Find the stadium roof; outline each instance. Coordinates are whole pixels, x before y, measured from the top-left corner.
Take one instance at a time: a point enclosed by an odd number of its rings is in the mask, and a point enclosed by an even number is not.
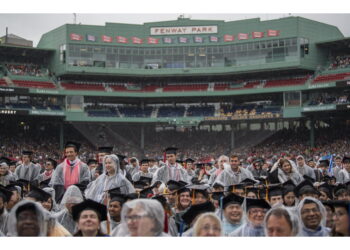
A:
[[[346,38],[338,39],[334,39],[326,41],[316,43],[317,46],[328,47],[326,48],[337,49],[349,49],[350,47],[350,37],[344,37]]]
[[[5,48],[16,50],[16,49],[19,50],[27,50],[44,51],[57,51],[54,49],[39,48],[33,47],[20,46],[5,44],[0,44],[0,49],[7,49]]]

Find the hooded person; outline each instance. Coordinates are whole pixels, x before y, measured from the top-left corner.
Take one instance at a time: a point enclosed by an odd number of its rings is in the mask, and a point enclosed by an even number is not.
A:
[[[273,166],[270,171],[270,173],[275,172],[273,171],[277,170],[277,176],[280,183],[284,183],[288,181],[288,180],[292,180],[295,185],[297,185],[303,181],[304,179],[302,176],[295,167],[293,167],[292,161],[285,159],[279,159]]]
[[[246,220],[243,224],[228,236],[241,237],[245,237],[249,236],[258,237],[265,236],[264,225],[264,218],[267,212],[271,207],[267,201],[263,199],[252,199],[246,198],[245,200],[246,212],[245,216]]]
[[[220,216],[222,223],[223,229],[223,233],[225,236],[229,236],[229,233],[230,234],[243,224],[244,218],[244,210],[243,206],[244,198],[233,193],[229,193],[226,197],[222,197],[219,202],[221,209]]]
[[[16,176],[10,171],[9,170],[9,165],[11,161],[11,160],[5,157],[1,157],[0,160],[0,184],[4,186],[7,186],[11,182],[16,180]]]
[[[125,237],[123,236],[133,237],[137,236],[148,237],[159,237],[170,236],[164,232],[164,210],[160,202],[156,200],[150,199],[138,199],[125,203],[122,210],[121,219],[121,224],[119,230],[117,231],[117,235],[112,236],[118,236]]]
[[[230,164],[224,164],[225,167],[224,170],[220,173],[216,179],[216,181],[221,183],[225,186],[227,187],[233,185],[239,184],[242,181],[246,179],[254,179],[252,173],[248,170],[240,166],[240,162],[238,156],[234,155],[233,154],[230,158]]]
[[[298,155],[296,159],[297,163],[297,169],[299,173],[303,176],[305,176],[305,175],[315,180],[316,180],[315,172],[314,171],[311,167],[307,165],[305,159],[302,155]]]
[[[58,212],[58,206],[55,200],[55,190],[51,187],[46,187],[42,189],[44,191],[51,195],[51,209],[49,209],[49,212],[54,213]]]
[[[56,217],[58,222],[64,227],[73,235],[76,231],[76,225],[74,219],[73,221],[72,212],[72,207],[76,204],[83,202],[84,200],[83,196],[80,190],[77,186],[73,185],[67,189],[67,190],[64,195],[60,204],[60,212],[59,212],[54,216]]]
[[[297,214],[299,218],[300,224],[300,228],[298,236],[309,236],[320,237],[329,236],[330,231],[326,226],[327,213],[326,209],[320,201],[314,198],[310,197],[306,197],[302,200],[301,200],[297,207]]]
[[[225,155],[221,155],[218,159],[218,169],[216,169],[214,173],[210,176],[208,184],[211,185],[213,185],[214,184],[217,177],[224,171],[225,167],[224,163],[229,164],[229,157]]]
[[[140,170],[139,162],[137,158],[136,157],[132,157],[130,160],[130,164],[126,165],[126,171],[131,177]]]
[[[6,188],[3,188],[1,185],[0,188],[0,231],[2,231],[5,235],[7,231],[7,223],[9,214],[6,208],[6,207],[12,196],[13,195],[11,191]]]
[[[40,236],[42,237],[47,236],[48,230],[47,226],[48,214],[45,210],[39,203],[32,201],[26,200],[22,200],[14,206],[9,215],[8,226],[8,236],[16,237],[17,236],[32,236],[30,237]]]
[[[284,207],[281,203],[268,211],[265,217],[264,222],[265,235],[269,237],[277,237],[275,236],[284,237],[293,237],[298,235],[299,231],[299,220],[295,213],[293,209]]]
[[[200,215],[193,227],[193,236],[196,237],[218,237],[223,236],[223,229],[222,224],[220,220],[216,214],[211,212],[207,212],[209,213],[204,213]]]
[[[101,203],[106,204],[107,196],[107,191],[116,188],[120,187],[120,193],[125,194],[133,193],[136,191],[132,185],[125,177],[122,173],[120,168],[119,159],[116,155],[112,154],[113,155],[105,155],[103,159],[103,173],[94,181],[90,183],[85,191],[85,196],[87,199],[91,199],[97,202]]]

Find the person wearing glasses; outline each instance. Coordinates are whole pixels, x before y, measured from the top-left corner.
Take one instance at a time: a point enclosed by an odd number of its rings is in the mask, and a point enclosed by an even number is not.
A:
[[[45,171],[39,175],[37,179],[39,183],[46,181],[48,183],[49,183],[57,165],[57,161],[51,158],[48,158],[45,163]]]

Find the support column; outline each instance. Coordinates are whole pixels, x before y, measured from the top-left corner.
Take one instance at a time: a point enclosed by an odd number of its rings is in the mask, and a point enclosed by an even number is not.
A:
[[[234,126],[232,126],[231,133],[231,137],[230,150],[232,151],[235,147],[235,130]]]
[[[140,140],[141,138],[141,142],[140,146],[143,151],[144,149],[144,127],[142,124],[141,129],[141,136]]]
[[[60,137],[59,137],[60,139],[59,146],[60,144],[59,148],[60,146],[60,151],[62,152],[64,148],[63,142],[64,140],[64,125],[62,121],[60,124]]]
[[[314,132],[315,126],[315,122],[313,117],[311,117],[310,124],[310,146],[313,147],[315,146],[315,136],[314,134],[315,130]]]

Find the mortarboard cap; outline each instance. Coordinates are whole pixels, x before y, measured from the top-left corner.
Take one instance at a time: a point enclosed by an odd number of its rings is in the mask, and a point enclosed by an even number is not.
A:
[[[350,210],[349,211],[350,207],[350,202],[345,200],[333,200],[335,201],[330,201],[330,203],[334,208],[338,207],[342,207],[345,208],[348,213],[348,217],[349,216]]]
[[[203,213],[208,212],[214,212],[215,210],[215,206],[209,201],[200,204],[192,205],[182,216],[183,221],[188,225],[192,225],[191,224],[195,219],[197,216]]]
[[[326,201],[322,201],[322,203],[326,208],[327,206],[330,207],[333,213],[335,212],[335,209],[332,203],[332,201],[328,200]]]
[[[121,192],[120,187],[118,187],[111,189],[107,190],[107,191],[110,196],[111,198],[112,196],[113,195],[117,194],[121,194]]]
[[[141,166],[143,164],[148,164],[149,163],[149,159],[142,159],[140,162]]]
[[[232,192],[237,189],[244,189],[245,188],[245,184],[234,184],[236,185],[232,185],[228,186],[228,192]]]
[[[230,204],[237,204],[242,205],[242,204],[244,200],[244,198],[233,193],[228,194],[227,196],[223,198],[223,209],[224,209]]]
[[[243,184],[252,185],[253,185],[257,183],[256,181],[249,178],[247,178],[245,179],[239,183]]]
[[[162,204],[163,208],[166,207],[167,202],[166,198],[162,195],[156,195],[150,198],[158,201]]]
[[[119,154],[117,154],[117,156],[120,162],[125,161],[126,158],[127,160],[127,156]]]
[[[87,185],[85,184],[78,183],[73,185],[77,186],[82,193],[83,195],[84,193],[84,192],[87,187]]]
[[[22,153],[22,155],[26,155],[31,156],[33,153],[33,151],[23,150]]]
[[[330,163],[329,160],[320,160],[319,162],[319,166],[323,166],[328,167]]]
[[[76,142],[71,141],[67,141],[65,145],[65,149],[66,148],[72,147],[76,149],[76,153],[77,151],[78,153],[81,146],[81,144]]]
[[[224,188],[224,185],[221,184],[217,182],[216,181],[213,185],[213,188],[217,189],[218,188]]]
[[[327,194],[328,198],[333,199],[332,193],[332,189],[333,189],[328,183],[324,183],[322,184],[318,187],[319,192],[320,191],[321,193],[321,191]]]
[[[222,191],[218,192],[212,192],[211,194],[211,198],[214,200],[220,200],[220,198],[224,196],[224,192]]]
[[[93,164],[97,164],[98,163],[97,160],[93,159],[89,159],[87,162],[87,165]]]
[[[34,186],[32,186],[30,191],[27,195],[27,197],[33,198],[37,201],[42,202],[47,201],[50,197],[51,199],[51,194],[50,194],[39,188]]]
[[[342,158],[342,163],[350,163],[350,156],[348,155],[344,155],[343,160]]]
[[[283,188],[280,186],[274,186],[269,189],[268,190],[268,195],[271,200],[271,197],[276,196],[282,196],[283,194]]]
[[[174,147],[169,147],[164,150],[166,154],[177,154],[177,152],[178,148]]]
[[[204,195],[202,196],[208,197],[209,195],[208,191],[209,187],[208,185],[204,184],[191,184],[193,185],[188,185],[185,187],[191,189],[191,191],[195,193],[200,193]]]
[[[11,160],[9,158],[5,157],[1,157],[0,160],[0,164],[3,163],[7,163],[5,164],[10,165]]]
[[[136,193],[130,193],[126,195],[125,196],[125,197],[127,201],[131,200],[138,199],[138,194]]]
[[[152,179],[152,177],[149,177],[141,176],[139,180],[140,181],[141,181],[147,184],[148,186],[151,185]]]
[[[100,153],[104,153],[111,154],[113,150],[113,146],[100,146],[102,147],[98,147],[98,152]]]
[[[126,202],[126,198],[127,199],[125,194],[117,193],[110,193],[110,202],[118,201],[122,205]]]
[[[43,181],[42,180],[39,184],[39,188],[42,188],[49,187],[49,184],[51,180],[51,178],[50,178],[48,179],[47,179]]]
[[[148,187],[140,191],[139,196],[141,198],[149,198],[153,196],[154,194],[152,189],[153,189],[152,187]]]
[[[189,158],[188,157],[185,161],[186,163],[190,162],[191,163],[195,162],[193,159]]]
[[[177,195],[181,195],[179,194],[186,192],[190,192],[190,189],[186,187],[183,187],[181,188],[176,191]]]
[[[82,211],[87,210],[91,210],[95,211],[98,215],[101,221],[107,220],[107,208],[106,206],[102,204],[89,199],[86,200],[72,207],[72,216],[74,221],[78,221],[80,215]]]
[[[141,180],[137,181],[136,181],[133,183],[134,187],[134,188],[138,189],[142,189],[146,187],[148,184],[143,181],[139,181]]]
[[[307,175],[303,175],[303,178],[306,180],[308,180],[313,183],[316,181],[315,179]]]
[[[7,202],[10,201],[12,194],[13,194],[11,190],[10,192],[10,190],[6,188],[1,185],[0,188],[0,197],[2,197],[3,201],[3,202]]]
[[[347,186],[343,184],[338,184],[340,185],[335,186],[333,190],[334,196],[338,196],[339,191],[343,190],[347,190]]]
[[[294,191],[296,196],[299,198],[300,197],[304,194],[318,194],[319,196],[319,192],[318,191],[309,180],[305,180],[303,181],[295,187]]]
[[[255,207],[267,209],[270,209],[271,207],[268,202],[264,199],[252,199],[246,198],[246,207],[247,211],[251,208]]]
[[[185,186],[185,185],[182,184],[178,182],[173,180],[169,180],[166,185],[167,185],[167,188],[171,191],[175,191]]]

